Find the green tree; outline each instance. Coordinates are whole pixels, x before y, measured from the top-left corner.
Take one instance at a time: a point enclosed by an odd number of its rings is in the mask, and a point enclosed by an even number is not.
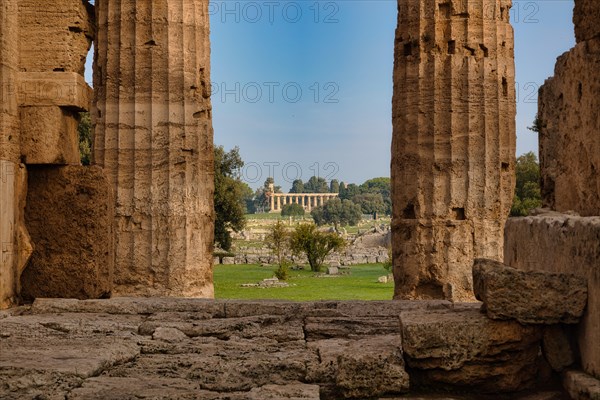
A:
[[[287,204],[282,207],[281,214],[283,216],[290,216],[294,217],[299,216],[304,216],[305,212],[304,207],[299,204],[294,203],[290,204]]]
[[[349,200],[341,200],[338,198],[333,198],[325,203],[323,206],[316,207],[311,211],[311,215],[317,225],[333,224],[337,232],[340,226],[349,225],[354,226],[360,221],[362,214],[360,206],[355,204]]]
[[[285,254],[286,250],[290,248],[290,236],[286,229],[285,225],[280,221],[276,221],[278,222],[270,227],[269,232],[265,238],[265,242],[267,246],[271,251],[272,255],[277,259],[278,268],[275,273],[278,279],[283,280],[288,280],[289,260],[286,259]]]
[[[514,199],[510,215],[513,216],[527,216],[531,210],[542,206],[540,187],[540,170],[538,161],[536,155],[531,152],[518,156],[515,169],[516,175],[516,187]]]
[[[339,193],[340,189],[340,185],[337,179],[333,179],[330,183],[329,192],[332,193]]]
[[[350,200],[355,196],[362,193],[361,192],[360,187],[355,184],[351,183],[351,184],[346,185],[344,190],[342,191],[340,188],[339,198],[343,200]]]
[[[292,184],[292,188],[290,189],[290,193],[304,193],[304,184],[302,180],[300,179],[295,179]]]
[[[345,245],[345,240],[336,233],[326,232],[320,232],[314,224],[299,224],[291,234],[290,243],[291,250],[297,255],[304,254],[307,258],[312,271],[317,272],[321,271],[323,263],[328,254],[334,251],[343,249]]]
[[[354,196],[351,202],[353,202],[361,207],[362,213],[367,214],[382,213],[386,211],[386,205],[381,194],[379,193],[364,193]]]
[[[304,185],[304,193],[329,193],[329,187],[325,179],[320,177],[312,176]]]
[[[384,206],[376,211],[387,215],[391,215],[391,209],[392,205],[391,198],[391,179],[387,177],[379,177],[368,180],[361,185],[360,186],[360,190],[361,194],[369,194],[380,195]],[[366,214],[366,210],[368,207],[364,206],[365,198],[355,198],[351,198],[355,203],[360,204]],[[368,201],[373,201],[374,197],[367,196]]]
[[[216,216],[214,232],[215,236],[215,244],[228,252],[231,248],[232,241],[230,231],[238,232],[244,228],[245,224],[245,207],[244,194],[247,190],[240,178],[238,173],[244,164],[239,153],[239,148],[236,147],[228,152],[225,152],[223,146],[214,146],[214,152],[215,182],[214,205]]]
[[[80,112],[79,117],[78,132],[80,157],[82,165],[90,165],[91,161],[92,143],[92,126],[90,114],[89,112]]]

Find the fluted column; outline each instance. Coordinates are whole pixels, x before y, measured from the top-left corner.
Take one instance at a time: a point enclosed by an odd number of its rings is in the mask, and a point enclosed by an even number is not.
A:
[[[271,212],[275,211],[274,207],[275,199],[275,194],[273,193],[271,193],[270,198],[270,210]]]
[[[31,253],[31,248],[24,222],[24,210],[27,191],[27,175],[25,167],[21,164],[19,111],[17,99],[19,60],[19,34],[18,5],[16,0],[1,0],[0,5],[0,309],[17,304],[20,287],[20,276]]]
[[[95,163],[103,167],[113,185],[116,198],[116,242],[115,291],[118,295],[213,297],[212,270],[214,173],[213,168],[213,138],[210,96],[210,58],[208,0],[100,0],[96,2],[98,31],[94,85],[97,107],[93,114],[95,125]]]
[[[513,31],[509,21],[510,0],[399,0],[398,26],[396,30],[393,112],[392,177],[393,219],[392,225],[395,298],[443,298],[457,300],[473,299],[471,265],[474,258],[483,257],[502,260],[503,228],[513,199],[515,155],[515,97]]]

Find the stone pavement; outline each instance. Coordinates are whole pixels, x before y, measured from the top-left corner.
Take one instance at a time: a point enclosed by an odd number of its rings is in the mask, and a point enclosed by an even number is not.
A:
[[[335,399],[339,398],[452,399],[501,399],[555,400],[567,398],[555,391],[539,393],[525,392],[518,396],[510,392],[533,387],[543,374],[539,366],[540,330],[511,321],[492,321],[479,311],[480,303],[456,304],[444,301],[335,302],[222,301],[152,298],[116,298],[109,300],[37,299],[33,305],[0,312],[0,399]],[[471,396],[428,396],[423,394],[448,389]]]

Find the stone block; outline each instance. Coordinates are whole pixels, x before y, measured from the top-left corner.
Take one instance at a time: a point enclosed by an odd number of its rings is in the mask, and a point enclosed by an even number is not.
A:
[[[571,346],[571,341],[569,336],[566,331],[566,327],[559,325],[552,325],[554,326],[545,327],[543,332],[542,347],[545,358],[554,371],[560,372],[574,363],[575,359],[573,350]]]
[[[568,371],[564,374],[563,381],[563,385],[572,400],[600,400],[600,380],[597,379],[580,371]]]
[[[80,165],[80,157],[78,141],[78,119],[74,113],[63,108],[53,106],[49,107],[20,107],[21,127],[21,152],[24,162],[28,164]]]
[[[477,299],[483,301],[482,309],[491,319],[515,319],[524,324],[545,324],[549,325],[560,323],[574,324],[578,323],[584,311],[587,301],[587,279],[571,274],[560,274],[556,273],[523,271],[505,265],[496,261],[484,259],[476,259],[473,268],[474,289]]]
[[[588,280],[588,301],[582,320],[576,328],[576,337],[581,359],[582,368],[590,375],[600,378],[600,306],[600,237],[600,217],[582,217],[548,212],[534,217],[518,218],[510,218],[507,223],[505,233],[505,264],[526,271],[540,271],[575,274]]]
[[[235,263],[235,257],[223,257],[222,260],[222,264],[225,265],[234,265]]]
[[[70,108],[72,110],[86,111],[90,109],[93,91],[86,82],[84,77],[78,73],[70,72],[19,72],[18,101],[19,106],[54,106]]]
[[[477,303],[462,310],[421,310],[402,312],[400,316],[402,327],[403,347],[407,364],[415,373],[414,377],[417,384],[455,388],[460,387],[487,392],[503,392],[520,390],[532,386],[535,382],[537,371],[536,361],[538,356],[541,334],[541,329],[534,326],[524,326],[515,321],[494,321],[479,312]]]
[[[18,16],[20,31],[20,66],[22,71],[35,72],[58,71],[75,72],[83,76],[86,57],[94,37],[94,13],[93,6],[80,0],[56,0],[49,3],[45,3],[42,9],[38,0],[19,0],[19,11]]]
[[[111,187],[100,168],[75,166],[59,167],[30,167],[26,215],[26,224],[35,247],[32,257],[21,278],[23,297],[28,299],[42,297],[60,297],[84,299],[110,296],[113,277],[113,204]]]

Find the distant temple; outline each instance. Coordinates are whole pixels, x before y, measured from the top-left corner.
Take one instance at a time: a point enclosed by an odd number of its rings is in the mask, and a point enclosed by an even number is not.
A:
[[[336,198],[340,195],[337,193],[275,193],[274,184],[270,184],[268,193],[266,194],[270,200],[270,213],[280,212],[283,206],[289,204],[300,204],[305,210],[310,212],[312,208],[324,205],[329,199]]]

